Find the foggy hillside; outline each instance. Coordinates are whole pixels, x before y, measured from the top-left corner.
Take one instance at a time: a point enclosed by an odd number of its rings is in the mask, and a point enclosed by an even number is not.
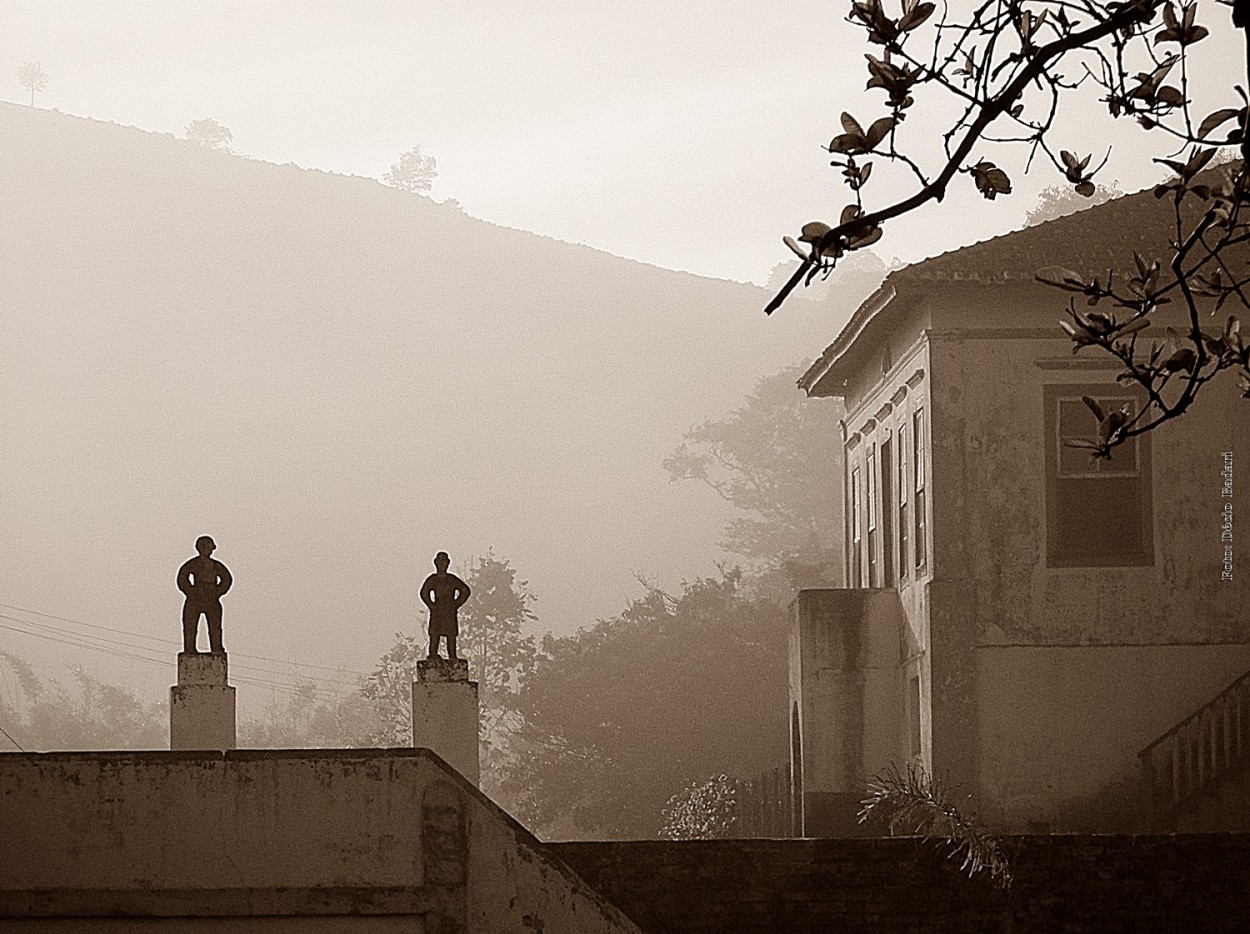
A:
[[[767,320],[765,289],[669,271],[493,224],[380,183],[217,153],[165,136],[16,105],[0,106],[0,602],[175,639],[180,603],[173,576],[200,533],[212,533],[237,582],[225,601],[227,649],[366,669],[400,628],[418,629],[417,588],[438,548],[448,549],[457,565],[493,546],[529,579],[542,627],[566,631],[622,609],[640,570],[667,583],[713,572],[724,507],[693,484],[669,484],[659,462],[692,423],[733,409],[758,377],[820,353],[842,322],[825,307],[800,302]],[[847,313],[863,295],[845,296]]]

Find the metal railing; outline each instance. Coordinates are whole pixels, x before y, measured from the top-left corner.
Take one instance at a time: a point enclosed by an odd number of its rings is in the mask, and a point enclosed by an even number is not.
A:
[[[786,764],[748,780],[739,780],[737,789],[738,819],[735,835],[745,838],[788,838],[794,836],[792,812],[792,792],[790,766]]]
[[[1250,752],[1250,672],[1246,672],[1210,701],[1170,729],[1139,753],[1145,787],[1149,797],[1152,825],[1157,829],[1189,807],[1197,797],[1233,770],[1241,767]]]

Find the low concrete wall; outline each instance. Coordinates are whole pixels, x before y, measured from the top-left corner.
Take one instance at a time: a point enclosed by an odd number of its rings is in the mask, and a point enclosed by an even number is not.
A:
[[[985,879],[968,879],[931,844],[914,838],[769,841],[663,841],[549,844],[547,848],[629,914],[647,934],[773,934],[827,934],[832,931],[877,934],[1172,934],[1184,931],[1244,931],[1250,923],[1250,833],[1164,836],[1027,836],[1006,838],[1016,880],[1007,892]]]
[[[0,930],[110,930],[147,929],[213,931],[254,930],[409,930],[437,932],[630,932],[634,926],[564,865],[547,856],[535,838],[427,749],[0,754]]]

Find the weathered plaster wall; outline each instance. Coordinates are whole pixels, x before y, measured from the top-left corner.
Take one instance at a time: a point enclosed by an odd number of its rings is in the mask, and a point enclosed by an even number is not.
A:
[[[225,755],[194,752],[156,753],[63,753],[0,756],[0,804],[5,832],[0,843],[0,890],[60,888],[208,888],[362,885],[419,886],[423,880],[420,833],[421,757],[364,752],[303,754],[237,751]]]
[[[869,322],[857,341],[849,349],[844,360],[839,363],[838,372],[846,378],[845,385],[831,381],[822,381],[816,390],[816,395],[842,395],[848,414],[848,424],[855,425],[863,414],[871,415],[879,405],[882,398],[889,399],[895,390],[901,372],[904,381],[917,366],[923,368],[927,361],[922,357],[907,361],[908,355],[921,341],[925,331],[932,326],[928,308],[920,301],[903,306],[896,303],[885,316],[876,318]]]
[[[892,439],[894,463],[898,464],[900,428],[905,442],[909,490],[907,567],[896,586],[902,613],[900,692],[910,676],[918,673],[921,679],[922,761],[931,764],[931,666],[930,581],[932,574],[932,479],[927,480],[925,563],[917,568],[916,555],[914,471],[914,416],[919,409],[925,412],[924,468],[926,478],[933,476],[933,455],[929,426],[931,419],[929,395],[931,381],[928,343],[923,329],[929,322],[928,304],[920,302],[909,307],[887,326],[870,325],[866,335],[877,342],[876,351],[852,349],[852,356],[859,354],[861,370],[846,369],[854,374],[848,381],[845,451],[846,477],[854,466],[864,471],[869,448],[878,450],[886,437]],[[883,509],[882,528],[889,523],[892,545],[898,550],[897,505]],[[876,547],[878,564],[884,567],[884,535]],[[858,581],[847,581],[850,588],[859,587]]]
[[[1136,827],[1137,752],[1250,667],[1249,552],[1240,542],[1234,581],[1221,581],[1220,492],[1221,451],[1233,451],[1235,464],[1250,465],[1250,410],[1228,381],[1208,387],[1189,414],[1151,434],[1154,564],[1140,567],[1047,567],[1047,515],[1043,386],[1050,384],[1103,384],[1114,388],[1116,370],[1089,351],[1077,356],[1054,328],[1055,297],[1039,286],[1016,284],[992,289],[950,286],[934,289],[931,341],[934,580],[931,584],[935,768],[948,764],[1003,829],[1024,830],[1031,821],[1069,830]],[[996,320],[983,315],[987,299],[996,302]]]
[[[485,812],[480,801],[474,809],[480,818],[471,821],[471,870],[468,893],[468,930],[484,932],[514,932],[518,934],[556,934],[562,932],[582,934],[637,933],[633,923],[612,904],[510,818],[484,820]]]
[[[1213,646],[1024,647],[980,648],[977,653],[980,780],[984,816],[991,826],[1014,831],[1052,827],[1097,832],[1134,831],[1149,825],[1148,803],[1141,793],[1138,752],[1159,735],[1159,723],[1170,723],[1201,706],[1250,667],[1250,645]]]
[[[542,855],[539,842],[428,750],[391,750],[0,754],[0,921],[17,926],[36,922],[69,931],[85,920],[113,916],[162,920],[163,929],[234,930],[243,918],[259,918],[275,930],[288,930],[291,917],[307,921],[299,930],[391,929],[449,931],[630,931],[633,927],[566,868]]]
[[[932,299],[950,311],[934,312],[935,332],[930,335],[934,393],[933,406],[935,575],[976,580],[977,641],[984,644],[1067,645],[1250,642],[1250,614],[1243,609],[1250,598],[1250,531],[1236,537],[1238,572],[1232,582],[1221,582],[1220,497],[1221,452],[1229,451],[1250,477],[1250,409],[1227,378],[1210,385],[1187,415],[1151,434],[1155,560],[1152,567],[1047,568],[1046,563],[1046,482],[1042,387],[1047,384],[1098,383],[1114,387],[1117,370],[1089,350],[1073,356],[1070,343],[1055,330],[1056,300],[1046,289],[1021,284],[965,294],[949,290]],[[1010,328],[952,329],[943,324],[976,299],[984,307],[987,291]]]

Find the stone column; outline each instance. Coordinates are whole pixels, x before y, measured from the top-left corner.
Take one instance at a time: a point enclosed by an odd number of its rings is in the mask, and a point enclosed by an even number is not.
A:
[[[858,823],[856,816],[869,780],[893,763],[905,764],[902,686],[900,682],[901,635],[905,619],[897,590],[888,589],[802,589],[791,606],[790,639],[790,683],[793,771],[799,777],[801,832],[805,837],[850,837],[878,835],[879,829]]]
[[[467,661],[462,659],[452,660],[437,657],[419,660],[416,665],[417,680],[413,683],[412,704],[413,747],[429,748],[475,786],[479,785],[478,733],[479,727],[478,683],[470,680]]]
[[[228,666],[226,653],[207,654],[180,652],[178,656],[178,684],[171,688],[170,715],[170,750],[226,750],[236,748],[235,688],[228,684]]]

